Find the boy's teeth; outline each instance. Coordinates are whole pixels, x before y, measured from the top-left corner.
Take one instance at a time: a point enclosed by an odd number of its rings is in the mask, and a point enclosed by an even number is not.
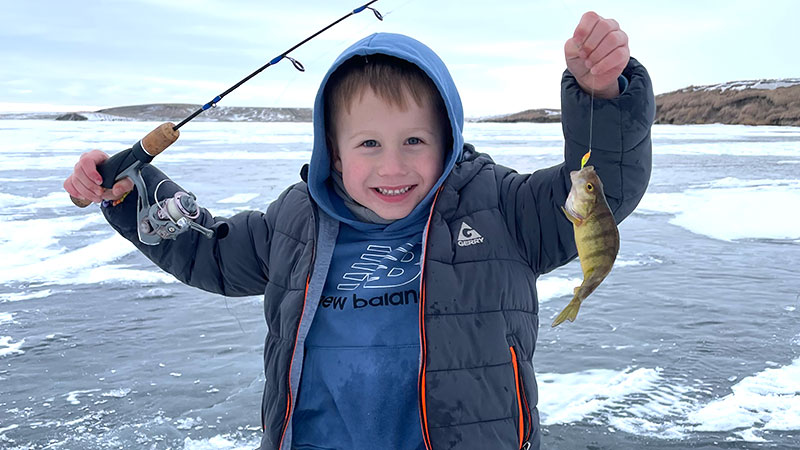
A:
[[[383,195],[399,195],[404,193],[408,191],[411,187],[412,186],[408,186],[401,189],[389,189],[379,188],[381,187],[375,188]]]

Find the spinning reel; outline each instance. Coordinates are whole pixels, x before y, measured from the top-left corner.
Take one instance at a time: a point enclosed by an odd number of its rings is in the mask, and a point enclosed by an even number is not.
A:
[[[156,245],[165,239],[174,240],[177,236],[190,229],[196,230],[209,239],[217,238],[221,239],[228,235],[229,228],[226,222],[219,222],[207,229],[194,221],[200,216],[200,210],[196,202],[196,197],[191,193],[179,191],[169,198],[158,200],[158,191],[162,184],[168,180],[162,180],[154,190],[152,204],[148,196],[148,190],[142,175],[142,170],[157,155],[178,139],[179,134],[172,123],[164,123],[146,136],[132,147],[116,154],[96,167],[103,179],[102,187],[111,189],[116,181],[129,177],[137,189],[137,231],[140,242],[147,245]],[[80,207],[88,206],[89,202],[72,197],[73,203]]]

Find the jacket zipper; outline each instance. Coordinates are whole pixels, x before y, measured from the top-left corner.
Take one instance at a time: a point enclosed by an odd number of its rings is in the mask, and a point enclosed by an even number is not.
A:
[[[308,286],[310,279],[310,272],[307,276],[306,287],[305,287],[303,307],[301,311],[301,317],[298,323],[298,330],[295,338],[295,342],[290,361],[288,376],[287,405],[284,421],[283,430],[281,434],[281,440],[278,448],[281,449],[292,413],[293,405],[291,379],[292,364],[294,359],[294,355],[296,351],[297,339],[297,335],[299,334],[300,324],[302,320],[303,311],[305,311],[306,299],[307,301]]]
[[[314,220],[314,230],[313,234],[314,238],[311,260],[309,267],[304,294],[303,304],[297,326],[296,334],[290,362],[289,370],[287,378],[288,387],[287,394],[287,408],[279,444],[277,450],[282,450],[284,440],[292,414],[293,406],[291,375],[292,371],[292,366],[297,345],[297,341],[303,316],[306,306],[308,292],[308,288],[315,260],[316,252],[317,238],[316,216],[312,207],[312,217]],[[266,430],[266,424],[263,423],[264,430]]]
[[[427,248],[427,240],[434,209],[438,196],[442,189],[441,185],[435,195],[432,201],[428,219],[423,236],[423,251],[421,259],[420,294],[419,326],[420,334],[421,355],[420,370],[418,381],[418,390],[420,410],[420,416],[423,440],[426,450],[433,450],[427,426],[427,416],[425,392],[426,384],[426,374],[425,376],[427,354],[425,330],[425,301],[426,297],[425,292],[425,263]]]
[[[530,410],[525,392],[523,381],[519,369],[517,353],[514,346],[509,347],[512,358],[512,364],[514,370],[519,422],[519,435],[520,449],[525,450],[530,448],[529,438],[531,433],[531,417]],[[523,416],[523,408],[525,413]]]

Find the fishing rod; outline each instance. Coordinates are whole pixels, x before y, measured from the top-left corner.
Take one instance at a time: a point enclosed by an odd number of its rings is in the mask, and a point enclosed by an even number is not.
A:
[[[154,205],[149,202],[146,186],[141,175],[141,169],[178,139],[181,127],[208,109],[213,108],[227,95],[263,71],[285,59],[289,60],[298,71],[305,72],[305,67],[299,62],[288,54],[344,20],[367,9],[371,10],[378,20],[383,20],[381,13],[370,6],[379,0],[373,0],[355,9],[291,47],[262,66],[195,111],[176,125],[170,122],[162,123],[130,148],[117,153],[96,167],[103,179],[101,186],[110,190],[116,181],[129,177],[133,180],[138,192],[137,212],[139,241],[148,245],[156,245],[163,239],[173,239],[179,234],[189,229],[194,229],[209,238],[217,237],[222,238],[227,234],[227,226],[216,229],[207,229],[194,222],[199,215],[199,210],[195,202],[196,198],[192,193],[178,192],[172,197],[159,202],[154,192]],[[82,209],[92,202],[70,196],[73,203]]]

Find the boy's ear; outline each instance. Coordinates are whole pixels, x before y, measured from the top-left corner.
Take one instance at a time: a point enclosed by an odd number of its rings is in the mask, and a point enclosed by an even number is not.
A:
[[[342,171],[342,165],[338,150],[330,135],[326,135],[326,142],[332,164],[335,169],[341,173]]]

